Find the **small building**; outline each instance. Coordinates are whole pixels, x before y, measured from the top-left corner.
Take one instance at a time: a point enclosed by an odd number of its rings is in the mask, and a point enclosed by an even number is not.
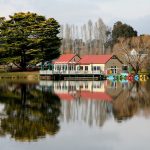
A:
[[[93,73],[110,74],[117,74],[121,72],[122,70],[122,63],[118,58],[117,56],[113,55],[87,55],[80,59],[80,60],[78,64],[78,68],[79,67],[81,72],[83,71],[84,73],[88,72],[89,73]]]
[[[117,74],[121,73],[122,69],[122,63],[118,58],[117,56],[113,55],[86,55],[81,58],[78,55],[74,54],[64,54],[59,57],[59,58],[52,62],[52,63],[48,69],[46,69],[40,70],[40,73],[41,79],[44,79],[45,77],[49,79],[59,79],[68,80],[68,78],[72,78],[73,80],[80,79],[86,80],[90,78],[91,79],[95,78],[97,80],[101,80],[105,79],[106,75],[109,74]]]

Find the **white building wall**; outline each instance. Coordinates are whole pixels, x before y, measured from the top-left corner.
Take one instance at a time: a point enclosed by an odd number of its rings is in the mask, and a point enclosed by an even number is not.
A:
[[[68,64],[54,64],[54,72],[63,73],[63,72],[68,73]],[[63,70],[63,66],[67,67],[65,68],[67,69]],[[59,65],[59,70],[58,68]]]
[[[90,73],[95,72],[101,72],[99,71],[102,70],[100,71],[104,72],[105,64],[89,64],[89,65],[78,65],[76,66],[76,70],[80,70],[78,68],[83,67],[83,68],[84,69],[79,71],[82,72],[86,72]],[[100,69],[100,70],[96,70],[92,70],[92,67],[100,67]],[[87,66],[88,68],[88,70],[85,70],[85,67]]]

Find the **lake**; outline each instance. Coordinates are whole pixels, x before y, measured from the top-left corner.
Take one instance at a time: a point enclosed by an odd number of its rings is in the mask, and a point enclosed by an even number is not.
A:
[[[140,82],[116,81],[59,81],[41,81],[37,82],[17,81],[4,81],[0,81],[0,144],[1,150],[59,150],[128,150],[134,150],[132,149],[141,150],[149,150],[150,146],[150,81]]]

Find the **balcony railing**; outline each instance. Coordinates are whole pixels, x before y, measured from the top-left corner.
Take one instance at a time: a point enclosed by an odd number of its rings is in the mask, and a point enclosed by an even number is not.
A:
[[[99,71],[85,71],[79,70],[77,71],[73,70],[59,71],[45,70],[40,70],[40,74],[43,75],[50,75],[61,74],[65,74],[63,75],[67,74],[65,75],[70,74],[70,75],[72,74],[75,75],[73,74],[78,74],[76,75],[81,74],[101,74],[101,72]]]

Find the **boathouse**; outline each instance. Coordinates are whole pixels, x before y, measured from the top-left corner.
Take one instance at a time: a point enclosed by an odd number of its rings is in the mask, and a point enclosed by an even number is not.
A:
[[[89,73],[93,73],[110,74],[117,74],[121,72],[122,70],[122,63],[118,58],[117,56],[113,55],[87,55],[83,57],[82,57],[79,62],[78,67],[80,68],[80,72],[82,72],[82,71],[86,73],[88,72]]]
[[[40,76],[49,79],[58,79],[68,80],[68,78],[70,78],[74,80],[81,78],[86,80],[90,78],[92,79],[94,78],[98,80],[100,79],[104,79],[107,74],[117,74],[121,72],[122,70],[122,62],[114,55],[86,55],[81,58],[78,55],[74,54],[64,54],[59,57],[59,58],[52,62],[51,67],[47,68],[49,69],[44,69],[40,70]]]

